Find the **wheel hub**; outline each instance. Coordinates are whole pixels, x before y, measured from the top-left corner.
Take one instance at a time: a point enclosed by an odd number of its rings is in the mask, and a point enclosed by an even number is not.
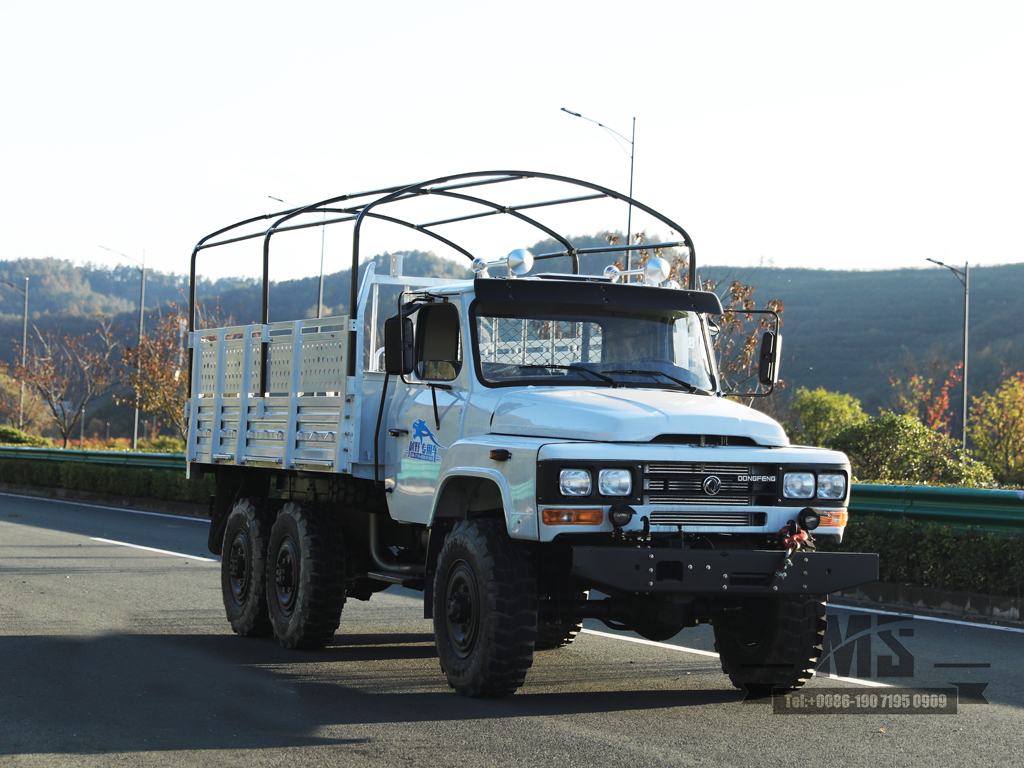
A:
[[[445,594],[447,607],[446,614],[447,634],[454,653],[459,657],[465,659],[472,653],[478,640],[480,619],[479,600],[479,589],[474,571],[466,562],[460,561],[449,572]]]
[[[448,605],[447,615],[450,622],[461,624],[467,623],[471,616],[471,608],[467,594],[463,593],[452,595]]]
[[[233,540],[228,562],[228,575],[233,596],[240,602],[245,598],[249,588],[249,567],[251,559],[247,538],[241,533]]]
[[[294,608],[297,597],[298,580],[299,570],[298,565],[299,559],[294,540],[289,538],[282,542],[277,555],[275,567],[275,588],[278,604],[285,613],[290,613]]]

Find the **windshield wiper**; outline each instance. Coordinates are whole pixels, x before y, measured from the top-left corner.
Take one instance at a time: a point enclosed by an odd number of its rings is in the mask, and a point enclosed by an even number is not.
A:
[[[605,371],[609,374],[632,375],[661,376],[666,378],[684,387],[690,392],[697,392],[698,388],[692,384],[663,372],[654,370],[626,369],[616,370]]]
[[[597,372],[591,370],[582,366],[574,365],[542,364],[523,364],[516,366],[520,369],[529,369],[533,368],[563,370],[590,374],[600,380],[606,381],[614,386],[618,384],[614,379]]]

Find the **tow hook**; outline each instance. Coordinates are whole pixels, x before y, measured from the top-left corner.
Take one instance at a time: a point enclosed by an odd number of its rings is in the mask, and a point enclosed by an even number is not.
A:
[[[786,570],[793,565],[791,558],[809,539],[809,531],[817,527],[820,517],[815,509],[808,507],[801,511],[798,517],[799,523],[795,520],[790,520],[779,532],[783,537],[783,543],[786,548],[781,568],[774,573],[774,579],[784,580],[787,576]]]

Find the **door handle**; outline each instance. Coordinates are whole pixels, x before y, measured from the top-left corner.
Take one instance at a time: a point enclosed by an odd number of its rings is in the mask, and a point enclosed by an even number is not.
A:
[[[393,428],[388,429],[388,434],[393,437],[396,437],[409,434],[409,430],[405,429]]]

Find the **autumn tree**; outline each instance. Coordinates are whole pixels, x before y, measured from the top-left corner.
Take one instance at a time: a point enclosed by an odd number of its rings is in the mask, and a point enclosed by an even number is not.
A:
[[[96,331],[83,337],[64,334],[59,330],[43,332],[33,326],[34,336],[27,345],[24,367],[19,363],[12,366],[13,376],[24,381],[42,400],[53,419],[66,447],[69,439],[89,403],[115,389],[122,382],[117,350],[120,344],[115,340],[110,321],[98,315]]]
[[[914,363],[910,360],[904,363],[904,376],[890,375],[889,380],[896,392],[897,408],[900,413],[913,416],[930,429],[947,436],[950,434],[950,425],[954,412],[950,405],[950,391],[963,380],[963,362],[959,363],[946,373],[943,366],[937,362],[933,363],[931,374],[921,374],[916,371]]]
[[[142,337],[136,346],[124,348],[123,362],[128,372],[128,380],[133,390],[132,394],[118,397],[118,401],[134,404],[137,391],[141,410],[163,418],[174,427],[181,438],[185,438],[187,427],[184,412],[186,393],[186,337],[187,319],[181,311],[175,311],[161,316],[156,329]]]
[[[1019,372],[1014,375],[1004,378],[994,393],[985,393],[980,397],[972,398],[972,407],[969,416],[969,430],[975,455],[992,469],[995,476],[1000,482],[1024,485],[1024,372]]]

